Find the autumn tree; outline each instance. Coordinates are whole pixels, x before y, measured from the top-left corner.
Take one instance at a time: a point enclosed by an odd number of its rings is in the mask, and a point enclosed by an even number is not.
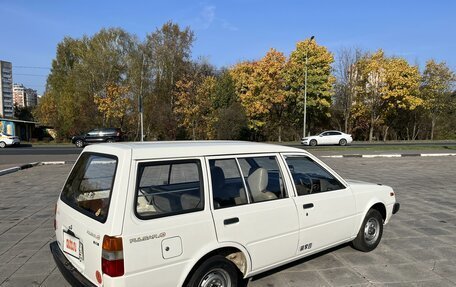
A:
[[[191,71],[176,83],[176,90],[174,95],[176,100],[174,107],[174,111],[177,116],[179,125],[191,132],[191,136],[193,140],[200,139],[215,139],[215,124],[217,120],[214,103],[216,82],[216,79],[213,75],[213,68],[205,62],[194,64]]]
[[[452,94],[454,88],[454,84],[456,80],[455,73],[449,69],[449,67],[443,62],[437,64],[434,60],[430,60],[426,64],[421,85],[421,95],[424,102],[424,107],[430,119],[431,124],[430,139],[434,139],[434,135],[436,124],[440,117],[445,114],[449,110],[454,110],[456,107],[454,98]]]
[[[375,128],[383,123],[384,115],[383,110],[384,106],[383,95],[385,91],[386,79],[386,59],[382,50],[379,50],[371,55],[366,55],[359,60],[356,65],[356,71],[359,75],[359,79],[357,83],[357,98],[354,107],[354,117],[358,118],[367,118],[368,126],[369,131],[367,140],[372,141],[374,137],[374,132]]]
[[[282,118],[286,103],[287,95],[285,88],[285,74],[286,58],[283,53],[279,52],[274,49],[270,49],[266,55],[258,61],[250,62],[243,62],[236,65],[231,69],[231,75],[235,82],[235,87],[241,103],[245,110],[248,121],[249,128],[257,132],[261,131],[267,123],[271,123],[276,119],[279,132],[279,141],[281,140]]]
[[[382,97],[384,109],[383,111],[385,120],[384,123],[383,140],[385,141],[388,135],[389,127],[394,123],[397,129],[396,133],[405,127],[405,123],[396,121],[400,114],[409,114],[422,104],[422,101],[419,97],[419,88],[421,77],[417,66],[412,66],[403,58],[394,57],[386,60],[386,66],[385,83],[383,86]],[[411,122],[413,119],[409,119]]]
[[[383,135],[383,141],[387,138],[390,126],[393,125],[399,130],[404,127],[404,123],[398,123],[395,119],[399,118],[399,115],[415,110],[422,102],[418,95],[419,91],[420,76],[418,67],[414,66],[410,66],[406,60],[398,57],[386,57],[381,49],[373,54],[363,56],[355,65],[358,74],[357,93],[354,117],[356,117],[358,122],[362,122],[364,117],[368,124],[368,140],[372,142],[375,134]]]
[[[120,86],[115,84],[108,84],[103,92],[98,93],[94,95],[94,102],[102,115],[103,119],[103,126],[113,126],[113,123],[121,124],[126,116],[132,105],[132,99],[130,98],[128,93],[129,91],[128,87],[124,86]]]
[[[332,53],[328,51],[326,47],[318,45],[315,40],[307,39],[297,43],[295,50],[291,52],[287,70],[287,80],[286,85],[290,93],[289,104],[296,109],[291,113],[294,117],[294,125],[297,131],[302,125],[302,118],[304,107],[305,70],[307,69],[307,117],[309,125],[309,131],[315,131],[320,126],[324,126],[330,116],[331,97],[334,92],[333,86],[335,81],[331,66],[334,61]],[[306,57],[307,58],[307,68],[306,66]]]

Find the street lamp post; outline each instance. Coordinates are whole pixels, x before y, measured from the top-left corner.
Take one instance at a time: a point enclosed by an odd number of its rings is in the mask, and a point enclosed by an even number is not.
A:
[[[305,58],[305,75],[304,94],[304,104],[303,123],[303,138],[305,137],[306,133],[306,115],[307,97],[307,74],[308,56],[308,49],[306,49]],[[312,35],[308,43],[309,43],[315,38]]]
[[[140,119],[139,117],[140,123],[140,130],[141,136],[140,140],[141,142],[144,141],[144,137],[143,114],[143,98],[142,100],[143,94],[143,73],[145,58],[144,59],[144,54],[142,54],[141,72],[140,77],[140,91],[138,99],[138,108],[140,115]]]

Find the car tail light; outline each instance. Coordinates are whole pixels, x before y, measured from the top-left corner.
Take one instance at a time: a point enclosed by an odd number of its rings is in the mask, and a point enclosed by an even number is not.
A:
[[[102,250],[102,272],[112,277],[116,277],[124,275],[124,266],[123,249],[122,238],[118,237],[111,237],[105,235],[103,239]]]

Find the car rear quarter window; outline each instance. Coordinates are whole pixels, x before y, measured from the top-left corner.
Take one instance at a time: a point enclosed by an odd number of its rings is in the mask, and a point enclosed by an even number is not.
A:
[[[202,181],[201,166],[199,160],[183,160],[181,161],[168,161],[160,162],[140,163],[138,167],[138,176],[136,189],[135,212],[138,218],[145,219],[149,219],[203,210],[204,206],[203,188]]]
[[[106,221],[108,213],[110,200],[117,167],[117,159],[115,156],[89,153],[83,153],[77,162],[64,186],[61,196],[61,200],[73,208],[103,223]]]

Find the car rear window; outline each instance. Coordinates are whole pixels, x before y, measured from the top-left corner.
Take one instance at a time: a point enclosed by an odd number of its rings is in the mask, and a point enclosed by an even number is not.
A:
[[[109,206],[117,165],[117,158],[113,156],[109,155],[89,153],[83,153],[77,162],[64,186],[61,196],[61,200],[73,208],[101,222],[105,222],[108,214]]]

